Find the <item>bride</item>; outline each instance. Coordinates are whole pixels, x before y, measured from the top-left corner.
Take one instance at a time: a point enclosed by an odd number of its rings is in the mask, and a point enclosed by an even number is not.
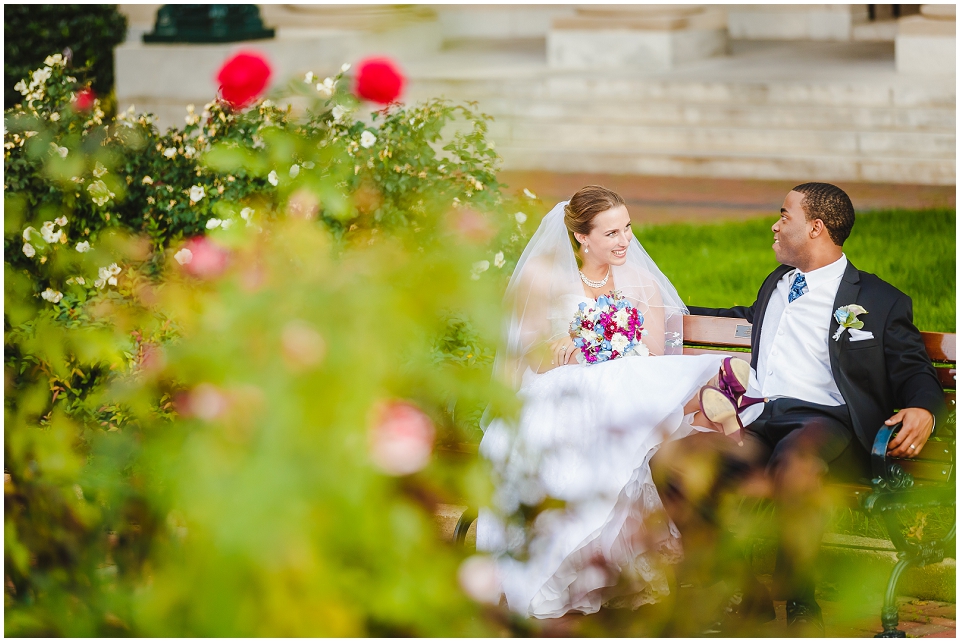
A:
[[[664,514],[647,462],[664,441],[680,438],[695,430],[730,430],[737,414],[726,412],[726,399],[718,406],[703,402],[711,421],[702,416],[698,391],[732,364],[721,356],[682,356],[682,315],[687,312],[676,291],[634,237],[623,198],[604,187],[587,186],[549,212],[521,256],[506,293],[509,319],[505,347],[498,353],[496,369],[516,387],[524,406],[517,422],[495,419],[486,426],[479,453],[493,464],[496,486],[492,506],[479,511],[476,549],[495,554],[502,592],[510,609],[527,616],[552,619],[568,612],[594,613],[603,605],[632,608],[656,601],[669,593],[664,566],[679,561],[682,555],[679,532]],[[617,290],[643,315],[645,332],[636,355],[587,365],[568,331],[580,303],[591,304]],[[736,380],[746,382],[738,366]]]

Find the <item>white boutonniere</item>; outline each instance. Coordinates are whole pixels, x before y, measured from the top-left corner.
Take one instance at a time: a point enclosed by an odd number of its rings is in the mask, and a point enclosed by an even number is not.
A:
[[[840,307],[835,311],[834,316],[840,326],[833,336],[834,340],[838,341],[845,330],[852,328],[858,330],[863,328],[864,323],[857,318],[857,315],[868,313],[866,309],[856,304],[850,304]]]

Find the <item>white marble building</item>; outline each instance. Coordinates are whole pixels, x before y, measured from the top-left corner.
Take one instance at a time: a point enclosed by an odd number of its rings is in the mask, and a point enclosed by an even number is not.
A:
[[[127,41],[115,50],[118,103],[154,112],[165,126],[182,121],[186,103],[202,104],[216,95],[215,71],[233,51],[253,48],[265,53],[275,68],[274,85],[311,71],[322,77],[369,54],[388,54],[397,60],[409,78],[406,101],[439,95],[459,100],[475,100],[496,119],[491,132],[507,168],[694,176],[847,180],[955,185],[956,62],[955,5],[901,5],[902,16],[892,16],[888,5],[642,5],[261,5],[265,25],[277,29],[273,40],[214,45],[144,44],[141,36],[152,29],[158,5],[119,5],[131,23]]]

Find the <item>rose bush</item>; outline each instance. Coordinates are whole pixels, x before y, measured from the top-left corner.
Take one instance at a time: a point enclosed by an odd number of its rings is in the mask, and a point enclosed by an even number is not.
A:
[[[442,444],[474,440],[479,411],[488,403],[507,412],[514,396],[491,381],[489,367],[496,339],[502,283],[529,229],[514,213],[536,207],[503,199],[496,178],[497,156],[485,139],[485,118],[473,108],[437,100],[364,114],[343,76],[294,82],[285,91],[307,105],[297,113],[277,93],[242,110],[217,101],[187,110],[184,127],[159,133],[149,115],[129,110],[107,120],[97,98],[79,108],[84,89],[61,58],[52,56],[17,87],[24,101],[5,115],[5,628],[9,635],[489,635],[503,628],[480,603],[491,599],[476,578],[458,590],[461,551],[437,543],[431,515],[437,503],[479,502],[488,489],[480,465],[443,455]],[[483,260],[493,267],[474,281],[470,266]],[[484,232],[464,234],[463,219]],[[375,408],[402,409],[377,416]]]

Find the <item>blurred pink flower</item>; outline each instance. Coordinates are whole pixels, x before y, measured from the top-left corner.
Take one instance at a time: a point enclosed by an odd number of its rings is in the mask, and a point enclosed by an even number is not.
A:
[[[468,596],[479,603],[495,605],[499,604],[501,594],[499,577],[493,559],[485,555],[475,555],[468,558],[461,563],[457,576],[461,588]]]
[[[475,210],[469,207],[463,207],[452,211],[451,215],[453,218],[452,224],[454,232],[466,240],[479,244],[488,242],[496,233],[495,229],[484,216]]]
[[[195,387],[189,394],[187,401],[188,410],[187,414],[198,417],[207,421],[211,421],[224,414],[229,406],[229,399],[218,387],[208,383],[202,383]]]
[[[418,408],[410,403],[393,401],[383,405],[376,410],[376,418],[369,432],[369,443],[370,455],[375,465],[385,473],[396,476],[406,475],[419,471],[428,464],[432,451],[435,434],[435,429],[429,417]]]
[[[293,370],[305,370],[321,362],[326,352],[326,343],[323,338],[312,325],[302,320],[295,319],[286,323],[281,334],[282,353],[286,362]]]
[[[214,278],[223,273],[227,266],[229,258],[229,252],[214,241],[206,237],[195,237],[187,242],[182,250],[175,255],[176,260],[181,263],[188,273],[199,278]],[[184,253],[185,249],[189,254]]]

